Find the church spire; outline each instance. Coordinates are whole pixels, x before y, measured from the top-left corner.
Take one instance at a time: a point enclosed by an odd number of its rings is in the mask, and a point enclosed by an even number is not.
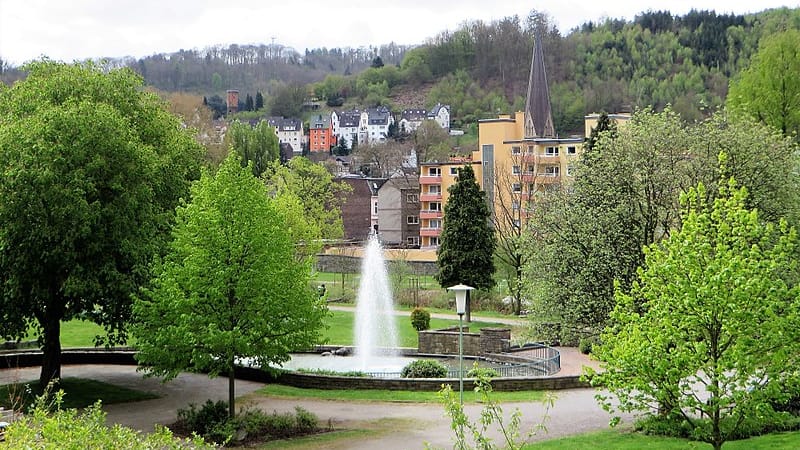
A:
[[[546,75],[540,33],[536,31],[534,39],[534,44],[525,111],[525,128],[524,132],[525,138],[556,137],[552,117],[549,90]]]

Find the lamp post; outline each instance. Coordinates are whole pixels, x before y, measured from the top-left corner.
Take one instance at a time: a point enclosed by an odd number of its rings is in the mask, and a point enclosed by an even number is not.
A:
[[[463,316],[466,310],[466,300],[467,292],[475,288],[461,284],[460,284],[447,288],[447,290],[455,292],[456,302],[456,312],[459,317],[459,393],[460,403],[463,407]]]

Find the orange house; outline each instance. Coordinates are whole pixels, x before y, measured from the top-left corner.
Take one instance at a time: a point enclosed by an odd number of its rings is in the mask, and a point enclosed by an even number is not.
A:
[[[316,115],[311,118],[309,125],[309,152],[329,152],[331,147],[335,145],[335,139],[333,135],[330,117],[324,117],[321,115]]]

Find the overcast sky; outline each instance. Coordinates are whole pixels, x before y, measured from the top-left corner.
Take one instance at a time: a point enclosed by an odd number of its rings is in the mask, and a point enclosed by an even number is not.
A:
[[[739,13],[757,12],[764,9],[783,6],[797,7],[797,1],[777,0],[746,1],[740,0],[674,0],[670,2],[650,0],[411,0],[388,1],[362,0],[0,0],[0,57],[15,65],[45,55],[52,59],[68,61],[87,58],[132,56],[138,57],[221,44],[254,44],[275,42],[302,52],[307,48],[375,46],[392,42],[399,44],[420,44],[444,30],[453,30],[466,21],[481,20],[488,22],[514,15],[524,18],[533,9],[550,14],[563,34],[587,21],[596,21],[605,17],[632,19],[636,14],[644,11],[669,9],[673,14],[683,15],[692,8]]]

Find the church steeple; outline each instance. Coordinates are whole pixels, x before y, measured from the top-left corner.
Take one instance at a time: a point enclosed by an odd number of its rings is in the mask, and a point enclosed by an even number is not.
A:
[[[556,137],[553,123],[550,100],[549,89],[547,82],[541,39],[538,30],[534,38],[534,44],[525,111],[525,138]]]

